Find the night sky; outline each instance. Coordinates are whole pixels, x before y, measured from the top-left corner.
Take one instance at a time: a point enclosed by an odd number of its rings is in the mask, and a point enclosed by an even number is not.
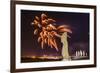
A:
[[[31,56],[33,55],[40,56],[44,54],[51,55],[51,54],[54,55],[61,55],[61,51],[57,52],[56,49],[53,48],[53,49],[49,47],[48,48],[46,47],[45,49],[41,49],[40,45],[37,41],[37,36],[34,36],[33,31],[34,30],[32,25],[31,24],[31,23],[36,15],[39,16],[42,14],[40,13],[46,13],[46,15],[47,15],[51,18],[55,19],[56,20],[56,24],[59,25],[65,24],[70,26],[73,33],[68,35],[72,36],[70,37],[72,38],[68,38],[69,45],[69,49],[70,55],[74,54],[76,50],[81,50],[79,49],[85,50],[89,55],[89,13],[82,13],[66,12],[59,12],[45,11],[41,11],[25,10],[21,10],[21,56]]]

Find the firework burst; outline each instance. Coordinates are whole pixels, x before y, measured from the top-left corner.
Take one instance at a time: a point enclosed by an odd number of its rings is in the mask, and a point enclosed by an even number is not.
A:
[[[32,27],[35,27],[34,31],[34,35],[35,35],[39,34],[38,41],[40,43],[41,43],[42,50],[44,48],[45,44],[46,44],[52,48],[54,48],[58,51],[59,50],[58,47],[56,39],[56,37],[61,38],[61,34],[65,32],[70,33],[72,33],[72,31],[71,31],[69,26],[67,25],[61,25],[59,26],[55,25],[55,21],[56,22],[54,19],[50,18],[48,18],[48,16],[46,14],[42,13],[40,17],[36,16],[35,17],[32,23],[30,23],[34,26]],[[69,34],[68,37],[70,37]]]

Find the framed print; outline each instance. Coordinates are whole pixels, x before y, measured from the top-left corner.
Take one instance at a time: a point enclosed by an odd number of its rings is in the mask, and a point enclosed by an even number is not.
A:
[[[86,5],[68,4],[48,3],[39,2],[17,1],[11,1],[11,72],[17,72],[36,71],[47,70],[66,69],[79,68],[96,67],[96,6],[90,5]]]

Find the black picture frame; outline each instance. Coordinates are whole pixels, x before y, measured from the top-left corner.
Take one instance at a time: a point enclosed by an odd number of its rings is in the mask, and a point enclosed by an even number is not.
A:
[[[10,61],[11,67],[10,66],[11,70],[11,73],[16,72],[20,72],[35,71],[39,71],[48,70],[52,70],[67,69],[82,68],[84,68],[96,67],[96,6],[92,5],[83,5],[79,4],[81,5],[77,4],[68,4],[54,3],[50,3],[38,2],[24,1],[11,1],[11,39],[10,37],[11,41],[11,63]],[[41,6],[45,6],[56,7],[60,8],[58,7],[62,7],[67,8],[65,7],[74,8],[81,8],[88,9],[92,9],[94,14],[93,13],[94,17],[93,15],[94,19],[94,24],[93,22],[94,28],[93,34],[94,38],[94,43],[93,41],[94,47],[93,46],[94,51],[93,54],[94,52],[93,64],[80,65],[68,66],[60,66],[46,67],[32,68],[21,68],[23,69],[19,68],[17,70],[16,65],[16,46],[15,48],[16,44],[16,5],[32,5],[30,6],[34,5],[39,6],[37,5]],[[92,46],[91,44],[90,46]],[[91,24],[90,25],[91,27]]]

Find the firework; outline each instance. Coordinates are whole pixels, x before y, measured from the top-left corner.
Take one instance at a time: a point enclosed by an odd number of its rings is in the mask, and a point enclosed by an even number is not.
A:
[[[35,27],[34,32],[35,35],[39,34],[38,41],[40,43],[41,43],[42,50],[44,48],[45,44],[46,44],[52,48],[54,48],[58,51],[59,50],[58,47],[56,39],[56,37],[61,38],[61,34],[65,32],[70,33],[72,33],[72,31],[71,31],[69,26],[67,25],[61,25],[59,26],[55,25],[55,21],[56,22],[54,19],[50,18],[48,18],[48,16],[46,14],[42,13],[39,19],[38,15],[37,17],[36,15],[35,18],[32,23],[33,27]],[[68,37],[70,37],[69,34]]]

